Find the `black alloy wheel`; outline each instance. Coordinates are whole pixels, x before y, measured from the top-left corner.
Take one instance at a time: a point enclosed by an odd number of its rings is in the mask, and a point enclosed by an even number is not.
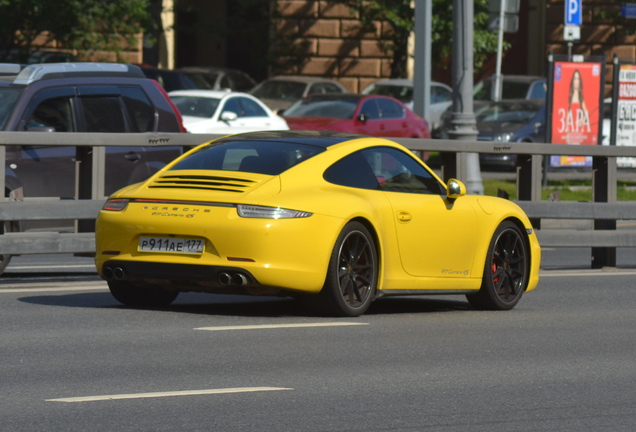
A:
[[[527,242],[517,225],[509,221],[503,221],[493,235],[486,260],[481,288],[477,293],[467,295],[468,300],[472,306],[480,309],[495,310],[508,310],[515,307],[528,285],[529,261]]]
[[[375,297],[378,275],[378,264],[376,247],[373,238],[367,228],[359,222],[350,222],[342,231],[337,240],[331,256],[326,282],[318,297],[321,309],[329,315],[354,317],[362,315],[368,308]]]

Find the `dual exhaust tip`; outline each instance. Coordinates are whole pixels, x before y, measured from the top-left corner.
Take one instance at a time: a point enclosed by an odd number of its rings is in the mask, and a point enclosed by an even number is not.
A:
[[[104,267],[103,270],[103,276],[108,280],[123,280],[125,277],[125,272],[123,268],[119,267]]]
[[[247,285],[248,281],[247,277],[241,273],[233,273],[221,272],[218,276],[218,280],[221,285],[225,286],[232,285],[239,286],[243,286]]]
[[[244,274],[236,272],[236,273],[221,272],[218,276],[218,281],[221,285],[226,286],[230,285],[239,286],[244,286],[248,284],[248,279]],[[105,279],[110,280],[123,280],[126,276],[124,269],[120,267],[103,267],[103,275]]]

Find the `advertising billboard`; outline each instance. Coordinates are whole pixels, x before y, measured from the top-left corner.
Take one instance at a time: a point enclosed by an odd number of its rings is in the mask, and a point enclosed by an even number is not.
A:
[[[636,65],[621,65],[619,70],[618,81],[618,105],[616,130],[611,132],[616,134],[616,138],[615,142],[617,146],[632,146],[636,145]],[[636,158],[630,158],[622,157],[617,159],[618,166],[636,166]]]
[[[602,110],[600,105],[601,93],[603,89],[603,64],[598,62],[554,62],[552,102],[551,142],[557,144],[598,145],[602,123]],[[552,156],[551,166],[591,166],[591,158],[582,156]]]

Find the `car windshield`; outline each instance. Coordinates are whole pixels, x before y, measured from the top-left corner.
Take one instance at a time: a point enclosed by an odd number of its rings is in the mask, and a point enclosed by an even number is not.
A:
[[[17,88],[4,88],[0,87],[0,130],[3,130],[17,100],[22,90]]]
[[[273,80],[264,82],[256,88],[252,94],[258,98],[270,99],[287,100],[295,101],[303,97],[306,86],[306,84],[301,82],[276,80]]]
[[[408,86],[375,84],[371,88],[369,91],[365,92],[365,94],[371,94],[392,97],[399,100],[404,103],[410,103],[413,99],[413,87]]]
[[[306,116],[317,117],[336,118],[349,119],[353,118],[357,108],[359,100],[346,98],[344,99],[323,100],[319,99],[304,99],[297,102],[285,111],[284,117],[297,117]]]
[[[211,118],[214,114],[221,100],[217,98],[186,96],[178,96],[170,96],[170,98],[183,116],[189,116],[205,118]]]
[[[502,85],[502,99],[522,99],[527,97],[530,83],[526,82],[510,81],[506,81],[504,78]],[[481,82],[474,87],[474,100],[491,100],[492,94],[492,86],[493,80],[488,79]]]
[[[172,167],[169,171],[182,170],[214,170],[247,172],[271,175],[278,175],[295,165],[324,151],[325,148],[292,142],[282,143],[278,141],[265,139],[263,140],[242,140],[230,141],[220,145],[209,145],[188,156]]]
[[[480,123],[491,122],[528,123],[538,114],[539,107],[523,104],[515,104],[501,103],[499,104],[489,104],[481,108],[478,108],[475,112],[476,121]]]

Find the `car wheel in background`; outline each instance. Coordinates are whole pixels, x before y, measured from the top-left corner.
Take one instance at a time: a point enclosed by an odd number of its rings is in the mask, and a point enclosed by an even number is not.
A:
[[[519,301],[528,284],[529,263],[526,242],[519,228],[513,223],[509,221],[504,221],[499,226],[494,234],[489,247],[483,275],[482,285],[478,293],[466,295],[469,302],[473,307],[490,310],[508,310],[513,308]]]
[[[111,293],[115,299],[126,306],[141,307],[163,307],[168,305],[175,300],[179,293],[178,291],[171,291],[158,287],[151,288],[147,287],[139,287],[127,281],[108,281],[108,285]]]
[[[364,225],[358,222],[350,222],[342,231],[337,240],[331,256],[326,280],[322,290],[318,295],[319,305],[324,313],[331,315],[355,317],[363,314],[374,300],[378,277],[378,266],[376,246],[372,236]]]
[[[18,232],[19,230],[18,226],[16,222],[11,222],[7,221],[0,224],[0,236],[7,232]],[[0,255],[0,275],[4,272],[6,268],[9,265],[12,255]]]

